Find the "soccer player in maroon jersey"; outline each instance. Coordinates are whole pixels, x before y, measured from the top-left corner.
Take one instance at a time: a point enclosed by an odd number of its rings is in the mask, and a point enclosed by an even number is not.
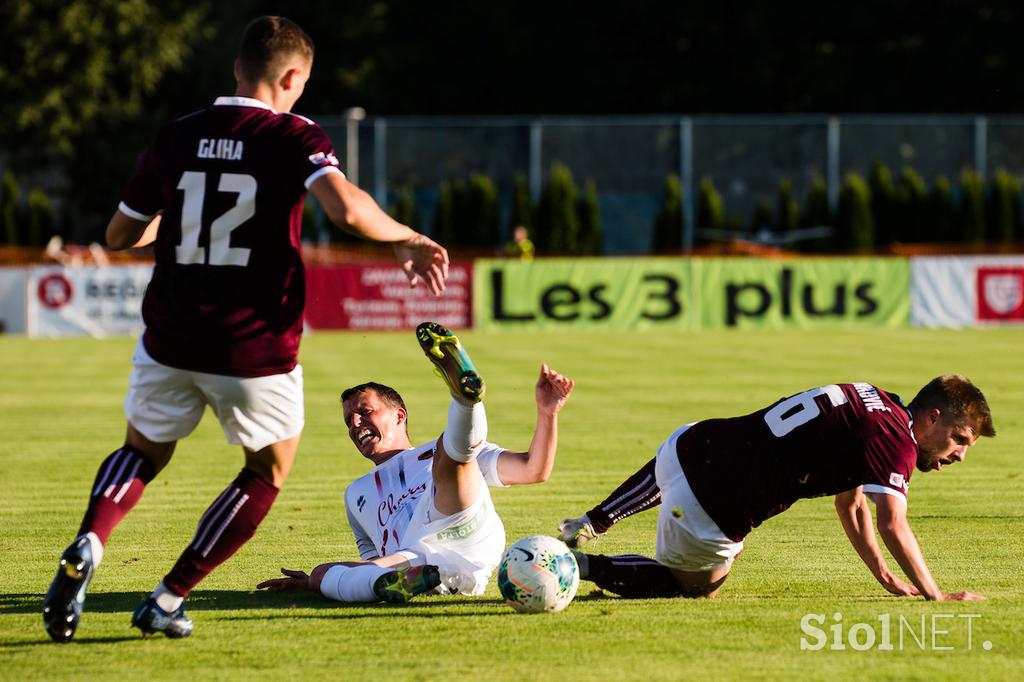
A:
[[[616,594],[637,597],[714,597],[725,580],[747,534],[766,519],[784,511],[798,499],[834,494],[837,513],[850,542],[879,583],[892,594],[938,600],[974,600],[984,598],[968,592],[946,593],[939,589],[908,523],[906,497],[912,470],[933,471],[964,460],[968,449],[979,437],[996,435],[989,407],[981,391],[961,375],[941,375],[927,384],[907,407],[896,396],[865,383],[827,385],[799,393],[746,416],[702,421],[682,426],[660,446],[656,456],[598,505],[578,518],[563,520],[559,536],[575,549],[594,539],[623,518],[660,504],[655,559],[637,555],[605,556],[576,552],[583,577]],[[875,537],[868,498],[876,504],[878,533],[912,584],[902,581],[887,565]]]
[[[156,265],[142,305],[146,331],[136,348],[125,409],[128,422],[125,443],[101,463],[77,538],[62,555],[57,573],[44,601],[44,625],[54,641],[69,641],[75,634],[87,588],[112,531],[171,457],[177,441],[192,432],[209,404],[230,443],[244,447],[245,467],[203,515],[193,540],[153,592],[133,613],[132,624],[147,635],[159,631],[170,637],[187,637],[193,629],[182,605],[192,588],[248,541],[270,508],[293,463],[304,422],[301,367],[297,364],[306,286],[300,248],[301,213],[308,190],[334,224],[366,239],[391,243],[411,285],[423,284],[436,294],[444,288],[448,267],[448,252],[434,241],[391,219],[368,195],[345,179],[326,133],[312,121],[289,113],[303,91],[312,67],[313,43],[301,28],[286,18],[267,16],[254,19],[245,30],[235,65],[236,93],[164,127],[141,157],[106,232],[109,248],[123,249],[154,242]]]

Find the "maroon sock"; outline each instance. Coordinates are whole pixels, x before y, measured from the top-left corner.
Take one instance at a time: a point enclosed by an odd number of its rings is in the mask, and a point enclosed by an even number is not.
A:
[[[153,466],[136,448],[125,444],[106,458],[101,464],[94,481],[89,504],[79,530],[79,535],[92,532],[97,535],[101,543],[105,545],[113,530],[121,520],[134,506],[141,496],[146,484],[154,478],[155,474]]]
[[[165,586],[181,596],[186,596],[198,583],[218,566],[229,558],[253,536],[258,526],[269,511],[278,493],[278,488],[249,470],[243,469],[237,478],[232,482],[203,515],[191,543],[162,582]]]

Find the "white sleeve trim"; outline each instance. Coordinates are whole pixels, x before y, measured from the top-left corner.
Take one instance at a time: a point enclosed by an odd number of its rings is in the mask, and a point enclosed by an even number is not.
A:
[[[159,212],[147,216],[127,206],[123,201],[118,204],[118,210],[129,217],[136,220],[149,222],[158,215]]]
[[[318,179],[329,173],[335,172],[340,174],[344,178],[345,176],[343,172],[338,168],[334,166],[325,166],[320,168],[307,177],[304,183],[307,190]]]
[[[891,495],[903,500],[906,505],[906,494],[892,488],[878,484],[864,484],[862,490],[864,493],[885,494]]]

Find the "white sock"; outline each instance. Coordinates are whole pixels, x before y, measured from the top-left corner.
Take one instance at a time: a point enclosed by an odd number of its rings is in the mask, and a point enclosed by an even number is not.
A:
[[[483,403],[479,402],[470,405],[466,405],[453,399],[450,404],[448,416],[448,422],[442,437],[443,446],[447,455],[452,459],[461,463],[469,462],[475,458],[486,440],[488,428],[486,414]]]
[[[363,564],[355,566],[335,566],[328,569],[321,582],[320,589],[322,595],[333,600],[352,603],[359,602],[373,602],[380,601],[373,590],[374,582],[382,575],[396,569],[392,568],[383,568],[373,564]]]
[[[88,532],[85,536],[89,542],[93,560],[93,565],[94,569],[98,567],[103,558],[104,547],[95,532]]]
[[[155,599],[158,606],[164,611],[169,613],[178,609],[184,601],[184,597],[178,595],[167,588],[162,580],[156,587],[151,597]]]

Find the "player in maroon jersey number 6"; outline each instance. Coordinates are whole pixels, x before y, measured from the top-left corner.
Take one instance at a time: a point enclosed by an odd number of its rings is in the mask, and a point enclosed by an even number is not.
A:
[[[975,600],[984,598],[968,592],[944,593],[938,588],[907,520],[907,494],[911,472],[937,470],[965,459],[967,450],[979,437],[996,435],[989,407],[981,391],[961,375],[943,375],[929,382],[905,408],[896,396],[866,383],[832,384],[799,393],[746,416],[697,422],[680,427],[659,448],[656,456],[603,501],[582,516],[562,521],[559,536],[575,549],[597,538],[621,519],[660,504],[656,538],[656,559],[637,555],[603,556],[576,552],[583,577],[612,592],[631,597],[715,597],[751,529],[801,499],[835,494],[835,507],[850,543],[881,585],[892,594],[938,600]],[[912,584],[902,581],[887,565],[875,537],[868,498],[876,504],[878,533]]]
[[[160,632],[171,638],[191,635],[191,623],[182,605],[192,588],[248,541],[271,507],[292,466],[304,423],[302,371],[297,361],[305,300],[305,281],[300,249],[300,221],[306,193],[311,192],[333,224],[369,240],[390,243],[412,286],[422,284],[435,294],[444,289],[448,268],[448,252],[429,238],[391,219],[370,197],[344,177],[328,136],[313,121],[289,113],[303,91],[313,63],[313,43],[300,27],[283,17],[256,18],[245,28],[235,65],[236,93],[164,127],[142,155],[107,230],[108,247],[119,250],[154,243],[156,265],[142,305],[146,330],[136,349],[124,408],[128,420],[126,440],[99,467],[78,536],[65,551],[44,602],[43,620],[53,640],[65,643],[75,635],[88,586],[110,534],[171,457],[177,441],[193,431],[208,404],[217,417],[228,441],[244,448],[245,467],[201,517],[194,538],[171,569],[134,613],[131,623],[145,634]]]

